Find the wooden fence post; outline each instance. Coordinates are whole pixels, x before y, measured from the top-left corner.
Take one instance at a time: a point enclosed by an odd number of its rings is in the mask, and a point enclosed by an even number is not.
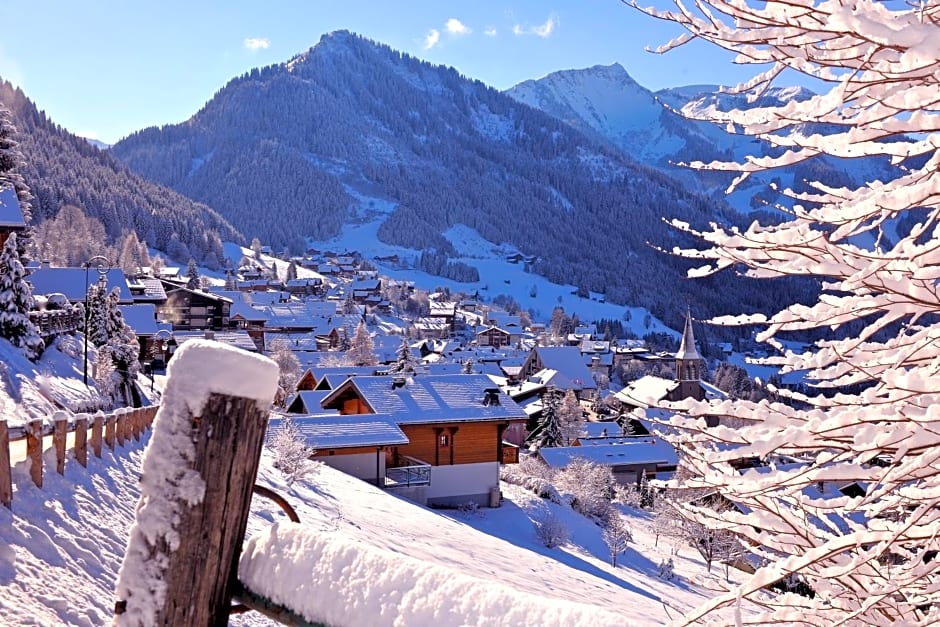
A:
[[[0,503],[11,509],[12,499],[12,475],[10,461],[9,438],[8,427],[6,418],[0,418]]]
[[[53,434],[53,440],[56,457],[56,472],[61,475],[64,475],[66,451],[66,444],[68,425],[68,414],[64,411],[59,410],[54,412],[52,418],[54,427]]]
[[[110,450],[115,450],[116,417],[112,414],[106,415],[105,430],[105,441]]]
[[[34,483],[37,487],[41,488],[43,483],[42,454],[42,422],[39,418],[26,423],[27,458],[30,460],[30,475]]]
[[[92,437],[92,447],[94,454],[97,458],[101,458],[102,454],[102,442],[104,419],[104,415],[100,410],[93,416]]]
[[[74,427],[74,448],[76,461],[84,467],[87,467],[87,446],[88,424],[88,414],[79,414],[75,416]]]
[[[247,525],[248,513],[271,403],[277,386],[278,368],[271,360],[206,340],[190,340],[177,351],[169,368],[162,405],[142,463],[141,498],[117,584],[116,625],[227,625],[237,574],[237,565]],[[140,572],[160,581],[160,586],[139,579]],[[202,390],[194,391],[192,378],[198,371]],[[165,593],[158,597],[155,588],[163,586]]]
[[[142,408],[136,408],[132,410],[131,417],[131,428],[133,439],[136,441],[140,441],[141,435],[141,430]]]
[[[116,439],[118,444],[122,447],[124,446],[127,435],[127,417],[125,408],[122,408],[115,411],[116,417]]]

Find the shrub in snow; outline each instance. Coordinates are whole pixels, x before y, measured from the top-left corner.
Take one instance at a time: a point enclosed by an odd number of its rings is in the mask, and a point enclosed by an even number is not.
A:
[[[315,452],[312,448],[308,447],[304,438],[291,418],[287,417],[274,427],[267,445],[274,453],[274,466],[284,474],[289,485],[295,481],[308,479],[317,471],[318,464],[309,459]]]
[[[517,464],[510,464],[502,466],[500,470],[500,478],[508,483],[521,486],[531,491],[541,498],[560,504],[567,504],[571,501],[562,497],[562,496],[551,482],[552,471],[545,464],[530,458],[524,458]]]
[[[641,500],[641,493],[633,485],[625,486],[619,483],[614,485],[614,502],[633,508],[640,508]]]
[[[552,512],[551,509],[546,508],[538,512],[533,519],[533,524],[539,541],[547,548],[554,548],[565,544],[569,539],[569,531],[565,523]]]
[[[73,359],[80,359],[83,355],[83,344],[75,337],[71,335],[59,335],[55,341],[55,346],[58,351],[67,356]]]
[[[285,399],[295,392],[297,383],[301,375],[301,367],[298,359],[288,343],[283,340],[276,340],[270,343],[269,356],[278,366],[279,370],[279,388],[282,392],[277,395],[278,398]]]
[[[672,557],[670,557],[661,561],[658,568],[658,576],[662,579],[669,581],[674,580],[676,576],[674,570],[674,562]]]
[[[485,517],[485,512],[479,508],[478,502],[473,501],[468,501],[458,506],[458,510],[467,517],[480,518]]]
[[[599,465],[583,459],[574,458],[566,468],[556,473],[555,478],[555,486],[562,492],[572,495],[571,506],[578,512],[601,521],[606,521],[610,514],[611,507],[610,501],[614,493],[615,480],[609,467]]]

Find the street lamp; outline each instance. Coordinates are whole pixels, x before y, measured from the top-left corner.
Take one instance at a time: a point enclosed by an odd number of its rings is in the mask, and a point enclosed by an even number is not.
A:
[[[88,276],[90,268],[94,267],[99,275],[99,289],[103,289],[106,285],[106,275],[112,268],[111,262],[107,257],[100,255],[96,255],[87,260],[83,265],[85,272],[86,295],[85,302],[84,351],[83,384],[87,387],[88,369],[88,339],[89,331],[88,327],[90,312],[90,301],[89,294],[91,290]]]
[[[169,345],[169,342],[172,338],[172,333],[165,329],[159,329],[155,335],[156,339],[160,341],[159,345],[161,349],[161,359],[164,364],[166,363],[166,352]],[[155,373],[153,367],[153,359],[151,358],[150,366],[151,386],[151,398],[154,392]]]

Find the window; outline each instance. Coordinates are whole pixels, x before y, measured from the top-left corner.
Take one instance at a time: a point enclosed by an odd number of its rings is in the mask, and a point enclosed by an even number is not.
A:
[[[445,447],[449,446],[449,435],[445,434],[441,434],[439,437],[439,444],[441,447]]]

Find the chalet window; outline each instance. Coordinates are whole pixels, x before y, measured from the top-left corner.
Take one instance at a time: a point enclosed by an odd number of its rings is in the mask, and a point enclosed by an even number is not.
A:
[[[447,434],[441,434],[439,437],[439,443],[441,447],[445,447],[449,446],[450,441],[449,440],[449,435]]]

